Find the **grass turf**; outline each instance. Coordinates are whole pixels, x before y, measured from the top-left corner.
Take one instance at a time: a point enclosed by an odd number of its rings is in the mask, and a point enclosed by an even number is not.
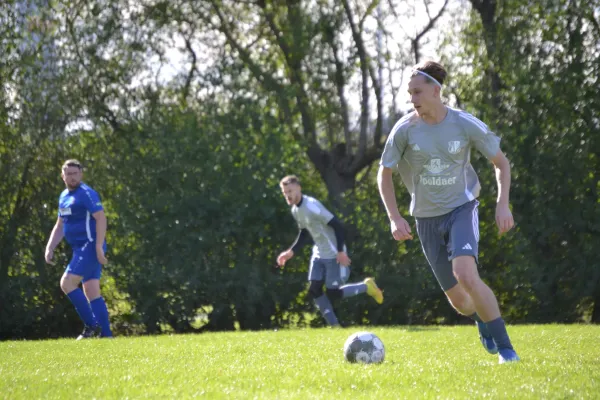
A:
[[[130,398],[189,398],[196,397],[253,399],[384,399],[529,398],[566,399],[600,398],[600,326],[578,325],[523,325],[508,327],[512,340],[522,360],[518,363],[498,365],[498,357],[487,354],[479,343],[475,326],[439,327],[356,327],[342,329],[319,329],[216,333],[146,337],[124,337],[111,340],[90,340],[77,342],[72,339],[0,342],[0,398],[19,399],[54,398],[60,399],[81,398],[117,399]],[[343,344],[350,333],[366,329],[378,335],[386,347],[386,360],[380,365],[347,364],[342,353]]]

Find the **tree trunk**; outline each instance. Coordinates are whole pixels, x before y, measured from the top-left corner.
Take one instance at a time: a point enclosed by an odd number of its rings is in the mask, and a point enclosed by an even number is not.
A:
[[[321,176],[327,188],[329,196],[335,207],[345,214],[349,211],[344,208],[343,193],[356,187],[356,178],[359,172],[376,160],[380,155],[380,148],[374,148],[369,152],[363,155],[357,160],[358,155],[346,154],[346,146],[343,144],[338,144],[329,151],[321,149],[317,146],[312,146],[307,152],[309,158]]]
[[[483,38],[486,48],[488,59],[488,64],[486,68],[486,73],[490,86],[489,100],[492,110],[496,110],[496,116],[501,114],[501,106],[500,91],[503,87],[503,83],[498,71],[499,58],[496,38],[498,22],[496,12],[497,4],[496,0],[471,0],[473,8],[476,9],[481,18],[484,32]]]

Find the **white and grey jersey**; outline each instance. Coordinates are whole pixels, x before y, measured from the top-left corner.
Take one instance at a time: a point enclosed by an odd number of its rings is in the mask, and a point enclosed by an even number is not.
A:
[[[334,230],[328,223],[333,219],[334,215],[328,210],[316,199],[306,195],[303,195],[299,206],[293,204],[291,211],[294,218],[297,222],[300,229],[307,229],[311,235],[315,244],[313,248],[313,257],[328,259],[336,258],[337,252],[337,242]]]
[[[448,112],[444,120],[436,125],[428,125],[414,112],[407,115],[398,121],[389,135],[379,165],[390,168],[397,167],[404,183],[411,195],[410,214],[417,217],[431,217],[443,215],[479,196],[480,184],[477,175],[470,162],[471,148],[475,148],[489,159],[495,156],[499,149],[500,139],[481,121],[467,112],[447,107]]]

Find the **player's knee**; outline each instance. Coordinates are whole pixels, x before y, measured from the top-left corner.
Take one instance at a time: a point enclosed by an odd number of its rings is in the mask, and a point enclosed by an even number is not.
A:
[[[477,265],[473,256],[459,256],[452,260],[452,267],[454,275],[464,288],[466,284],[468,288],[479,280],[479,275],[477,269]]]
[[[72,280],[69,275],[65,274],[61,277],[60,283],[60,287],[66,295],[78,287],[77,286]]]
[[[464,289],[468,292],[477,287],[481,281],[476,269],[466,268],[455,268],[454,273],[457,280]]]
[[[89,301],[92,301],[100,297],[101,297],[100,289],[99,280],[95,279],[93,279],[83,283],[83,286],[84,292]]]
[[[310,281],[310,285],[308,290],[308,294],[314,299],[316,299],[320,297],[324,294],[323,291],[323,286],[324,282],[322,281]]]
[[[326,293],[328,297],[332,300],[342,298],[343,292],[342,290],[336,287],[334,288],[326,288]]]
[[[464,290],[460,285],[456,285],[455,290],[452,290],[452,293],[447,293],[447,296],[450,303],[458,312],[465,315],[469,315],[473,313],[473,306],[472,301],[469,295]]]
[[[469,310],[474,309],[471,301],[467,298],[460,298],[458,299],[449,299],[450,302],[454,309],[460,313],[464,315],[466,315],[473,314],[468,311]]]

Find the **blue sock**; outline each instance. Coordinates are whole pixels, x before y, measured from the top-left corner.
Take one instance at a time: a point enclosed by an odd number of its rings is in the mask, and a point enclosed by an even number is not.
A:
[[[476,323],[480,333],[485,337],[488,338],[492,336],[488,328],[486,323],[484,323],[478,315],[479,314],[475,313],[474,314],[467,316],[472,319],[476,322]]]
[[[70,300],[74,306],[79,316],[86,326],[90,327],[94,327],[98,325],[98,324],[91,307],[81,288],[76,288],[76,289],[68,293],[67,296]]]
[[[330,301],[326,294],[324,294],[319,297],[315,299],[315,304],[316,302],[317,307],[326,321],[330,326],[339,325],[337,318],[334,312]]]
[[[351,297],[359,294],[367,292],[367,288],[366,284],[362,283],[356,283],[354,284],[350,284],[339,287],[342,292],[342,298]]]
[[[506,349],[513,349],[512,345],[509,338],[503,319],[500,317],[492,321],[486,323],[487,327],[497,346],[499,350]]]
[[[113,337],[110,327],[109,316],[106,304],[102,296],[95,299],[90,302],[91,307],[96,318],[101,327],[101,337]]]
[[[468,315],[468,317],[479,323],[483,323],[483,322],[480,317],[479,317],[477,313],[475,313],[471,315]]]

